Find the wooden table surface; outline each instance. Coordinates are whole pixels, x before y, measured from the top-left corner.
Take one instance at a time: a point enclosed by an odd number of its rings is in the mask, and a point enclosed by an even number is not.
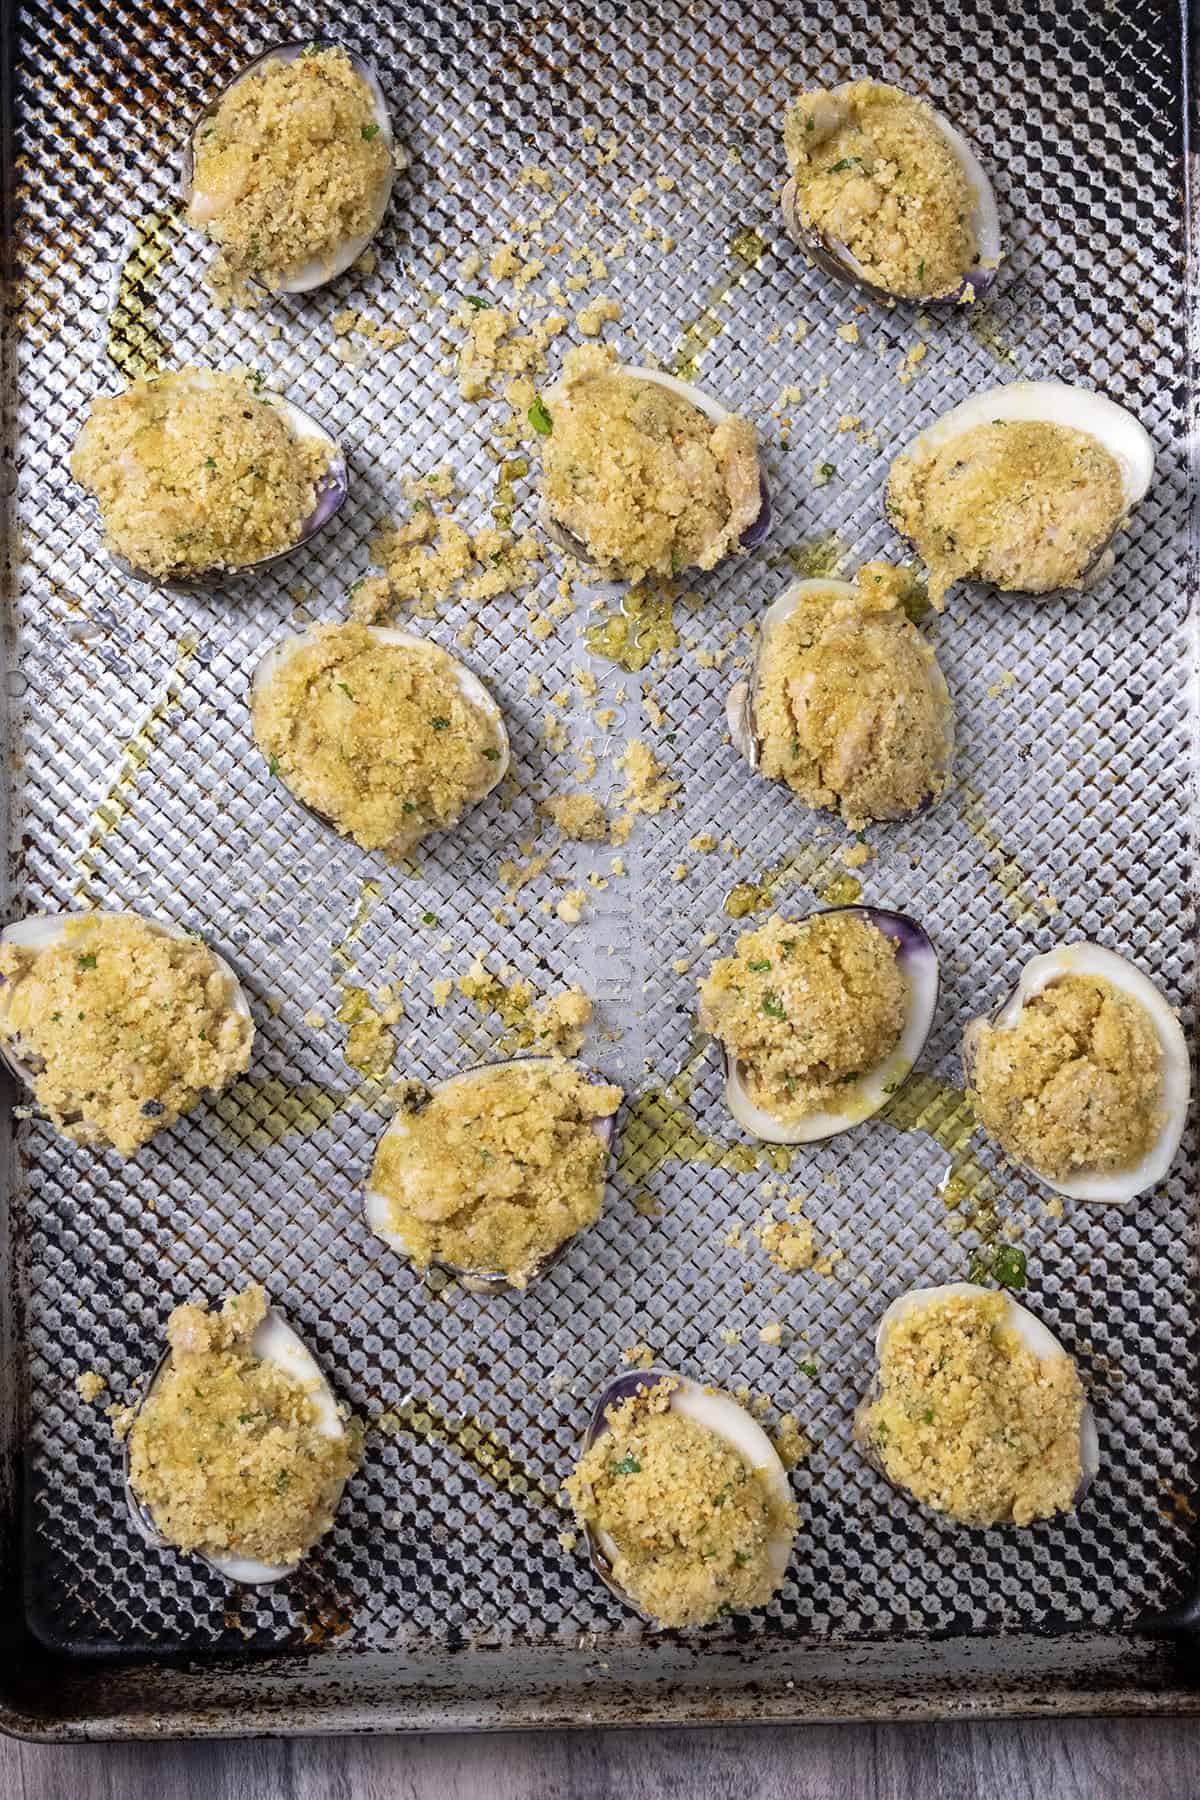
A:
[[[1117,1800],[1196,1800],[1200,1793],[1200,1721],[1165,1724],[1146,1722],[1035,1722],[978,1725],[529,1734],[508,1736],[244,1741],[218,1744],[45,1747],[0,1739],[1,1800],[311,1800],[833,1800]]]

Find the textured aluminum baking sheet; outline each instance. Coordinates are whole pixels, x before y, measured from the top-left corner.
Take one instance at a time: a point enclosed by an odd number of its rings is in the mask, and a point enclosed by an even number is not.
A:
[[[1138,1620],[1186,1601],[1195,1557],[1194,1147],[1161,1190],[1125,1211],[1069,1206],[1057,1221],[1019,1175],[996,1174],[1004,1237],[1021,1230],[1035,1305],[1078,1356],[1100,1418],[1103,1472],[1078,1518],[1024,1532],[966,1532],[920,1515],[884,1489],[848,1443],[874,1319],[901,1288],[964,1274],[969,1252],[938,1189],[977,1168],[955,1152],[956,1045],[964,1017],[997,999],[1023,958],[1075,933],[1127,950],[1191,1016],[1192,693],[1188,572],[1182,146],[1184,51],[1172,9],[873,8],[835,5],[289,7],[264,32],[225,3],[166,8],[53,2],[7,22],[15,120],[7,397],[13,486],[11,912],[88,903],[143,906],[202,931],[234,959],[255,1000],[259,1036],[250,1076],[129,1164],[71,1149],[35,1120],[18,1121],[7,1315],[20,1513],[12,1535],[11,1614],[32,1683],[5,1715],[28,1730],[301,1728],[620,1717],[873,1715],[919,1710],[1188,1705],[1189,1675],[1132,1636]],[[933,628],[960,715],[959,785],[930,818],[872,835],[864,894],[920,917],[943,952],[944,994],[918,1101],[792,1163],[832,1271],[784,1280],[749,1237],[770,1167],[742,1172],[681,1146],[679,1109],[703,1136],[733,1143],[712,1056],[694,1063],[694,972],[737,934],[721,903],[732,885],[787,864],[779,903],[802,913],[828,889],[843,836],[742,771],[722,735],[731,639],[790,579],[784,551],[833,530],[848,566],[899,549],[879,511],[889,456],[932,415],[976,387],[1021,376],[1084,381],[1134,408],[1154,435],[1160,470],[1115,574],[1095,595],[1032,605],[963,590]],[[442,608],[430,630],[444,644],[477,612],[471,661],[505,704],[522,786],[397,871],[329,836],[267,781],[247,730],[246,679],[264,643],[298,617],[340,615],[377,521],[399,511],[401,476],[454,465],[463,519],[490,522],[495,411],[460,403],[450,367],[461,256],[506,242],[548,199],[515,177],[526,163],[554,172],[547,272],[563,279],[571,246],[600,248],[623,319],[607,333],[627,354],[664,363],[700,345],[699,380],[761,424],[776,506],[767,549],[703,581],[678,662],[637,676],[592,664],[617,718],[605,743],[571,679],[594,615],[585,600],[540,643],[516,599]],[[525,1300],[486,1300],[415,1279],[363,1231],[358,1193],[383,1116],[341,1058],[340,984],[406,975],[401,1072],[437,1078],[495,1042],[461,1001],[435,1012],[429,985],[482,949],[528,973],[542,996],[577,978],[599,1001],[593,1061],[638,1092],[685,1076],[674,1096],[625,1125],[638,1165],[617,1180],[604,1218]],[[364,1418],[397,1411],[410,1428],[371,1442],[328,1540],[289,1585],[234,1593],[200,1567],[150,1552],[130,1533],[103,1414],[74,1396],[74,1374],[97,1366],[120,1398],[147,1372],[172,1303],[262,1279]],[[768,1609],[681,1646],[650,1640],[559,1543],[555,1499],[596,1387],[639,1339],[661,1358],[795,1409],[816,1448],[795,1482],[805,1525],[787,1586]],[[352,500],[310,555],[213,598],[156,594],[115,574],[65,463],[88,402],[157,342],[170,362],[250,363],[345,436]],[[376,58],[409,156],[369,275],[252,315],[215,313],[200,287],[205,247],[172,227],[177,156],[188,114],[266,43],[320,31]],[[781,110],[796,85],[866,72],[924,91],[974,136],[996,178],[1010,251],[994,303],[927,322],[870,309],[807,270],[778,227]],[[614,879],[573,929],[536,908],[610,859],[560,850],[510,929],[496,926],[497,866],[531,831],[538,792],[574,785],[575,750],[594,739],[602,794],[631,735],[649,740],[683,784],[681,809],[641,824]],[[404,343],[349,368],[333,355],[332,316],[348,304],[408,328]],[[547,749],[529,674],[570,691],[570,754]],[[740,860],[688,848],[701,830],[741,846]],[[918,340],[929,352],[906,387],[898,365]],[[784,1349],[757,1342],[763,1318],[787,1325]],[[666,716],[656,731],[640,712],[646,683]],[[836,428],[851,413],[879,447]]]

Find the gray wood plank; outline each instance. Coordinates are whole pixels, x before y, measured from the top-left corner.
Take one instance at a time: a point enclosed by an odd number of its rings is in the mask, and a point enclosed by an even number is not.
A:
[[[530,1734],[508,1736],[47,1747],[0,1740],[0,1795],[5,1800],[986,1800],[1165,1800],[1194,1800],[1200,1792],[1200,1726],[1193,1722],[1032,1721],[982,1725]]]

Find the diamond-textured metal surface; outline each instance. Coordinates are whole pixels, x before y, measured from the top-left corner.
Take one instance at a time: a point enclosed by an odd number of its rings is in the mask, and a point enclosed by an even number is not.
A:
[[[25,8],[17,51],[17,504],[20,529],[13,912],[91,902],[145,907],[201,931],[236,962],[256,1006],[256,1058],[238,1087],[125,1164],[68,1147],[34,1119],[22,1125],[21,1233],[30,1486],[27,1601],[33,1630],[67,1650],[561,1642],[567,1682],[584,1632],[592,1649],[642,1633],[559,1542],[554,1492],[619,1348],[643,1339],[662,1360],[793,1407],[817,1446],[795,1481],[805,1524],[787,1586],[765,1613],[715,1627],[709,1642],[766,1634],[872,1638],[1125,1625],[1179,1598],[1191,1568],[1195,1393],[1193,1163],[1127,1211],[1068,1206],[1058,1220],[1021,1176],[995,1171],[1004,1229],[1028,1250],[1031,1302],[1079,1357],[1100,1418],[1103,1470],[1079,1516],[1026,1531],[969,1532],[919,1514],[867,1471],[848,1438],[878,1312],[903,1287],[962,1275],[969,1251],[938,1191],[951,1158],[906,1112],[794,1157],[786,1188],[803,1192],[831,1271],[784,1279],[749,1238],[769,1165],[743,1174],[682,1144],[668,1105],[733,1143],[711,1054],[655,1115],[644,1102],[625,1131],[636,1158],[597,1225],[527,1298],[496,1301],[415,1278],[363,1229],[358,1196],[384,1113],[341,1059],[340,984],[405,977],[400,1071],[437,1079],[495,1042],[460,1001],[436,1011],[430,984],[490,947],[547,992],[577,978],[600,1002],[592,1060],[639,1093],[691,1069],[695,974],[737,934],[721,903],[732,884],[788,862],[821,892],[836,872],[840,831],[748,776],[725,741],[722,702],[750,622],[790,577],[783,550],[832,529],[848,565],[901,551],[879,509],[890,456],[937,411],[991,382],[1046,375],[1102,387],[1145,419],[1159,471],[1112,576],[1094,595],[1033,604],[962,589],[933,628],[960,717],[958,785],[932,816],[873,834],[864,894],[921,918],[943,951],[944,994],[924,1070],[953,1085],[963,1019],[994,1003],[1026,956],[1078,933],[1129,953],[1188,1010],[1192,921],[1182,226],[1178,188],[1181,80],[1171,19],[1143,0],[1115,12],[847,5],[506,7],[495,4],[287,7],[276,36],[336,35],[377,61],[408,156],[370,275],[251,314],[214,312],[200,284],[207,248],[169,225],[185,119],[232,70],[267,44],[229,4],[55,4]],[[400,476],[454,465],[465,519],[489,523],[498,410],[459,401],[452,366],[461,256],[509,242],[547,198],[515,177],[525,163],[553,171],[555,206],[522,314],[584,244],[604,254],[623,319],[607,333],[635,361],[701,346],[698,379],[761,426],[776,517],[767,547],[698,583],[703,605],[677,608],[682,654],[638,676],[591,663],[616,720],[605,736],[571,678],[586,656],[587,598],[541,642],[517,599],[443,607],[429,629],[444,645],[475,614],[470,661],[505,705],[521,782],[398,871],[334,838],[269,782],[249,737],[245,686],[262,647],[294,619],[341,615],[376,523],[400,510]],[[397,1435],[375,1433],[329,1538],[290,1584],[234,1594],[203,1568],[147,1550],[129,1528],[104,1417],[75,1398],[73,1375],[98,1366],[122,1398],[151,1367],[170,1305],[250,1277],[265,1281],[360,1414],[400,1413]],[[106,559],[66,458],[92,395],[121,385],[106,349],[118,277],[135,240],[164,246],[121,341],[156,332],[171,362],[249,363],[344,435],[352,499],[309,554],[219,595],[179,597],[129,585]],[[778,226],[782,107],[795,87],[867,72],[920,90],[976,138],[999,188],[1009,252],[994,303],[927,319],[870,309],[808,270]],[[681,808],[640,824],[615,877],[572,929],[536,906],[612,859],[564,847],[505,929],[496,865],[533,831],[537,794],[572,784],[577,751],[593,739],[603,793],[629,737],[644,736],[683,784]],[[334,356],[333,316],[349,304],[406,327],[404,342],[351,367]],[[566,687],[570,753],[541,738],[548,698]],[[799,878],[779,889],[783,908],[817,904]],[[741,852],[698,853],[688,840],[709,830]],[[765,1318],[787,1325],[784,1349],[757,1340]],[[899,364],[918,340],[929,352],[904,386]],[[656,728],[639,706],[646,685],[666,716]],[[749,227],[765,242],[758,261],[738,256]],[[552,602],[558,570],[549,560],[536,599]],[[484,272],[468,288],[514,303]],[[954,1097],[927,1082],[931,1120]]]

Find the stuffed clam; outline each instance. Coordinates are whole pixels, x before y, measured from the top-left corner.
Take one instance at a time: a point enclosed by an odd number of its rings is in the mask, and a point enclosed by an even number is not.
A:
[[[620,1375],[605,1388],[592,1416],[579,1462],[564,1487],[586,1537],[592,1566],[605,1585],[626,1605],[660,1628],[701,1627],[725,1612],[742,1612],[766,1605],[785,1580],[798,1522],[786,1470],[761,1425],[732,1397],[661,1367]]]
[[[605,579],[639,581],[710,569],[724,558],[762,542],[769,527],[770,508],[753,426],[695,387],[659,371],[620,364],[613,350],[585,345],[567,354],[561,379],[544,393],[531,415],[542,438],[541,518],[553,541]]]
[[[401,630],[350,622],[317,624],[274,645],[258,663],[251,681],[251,715],[254,738],[274,774],[314,813],[365,848],[403,857],[431,831],[448,829],[498,785],[509,768],[510,747],[501,712],[485,685],[460,662],[430,640]]]
[[[975,393],[927,427],[891,465],[884,508],[894,527],[910,541],[927,566],[929,597],[938,605],[952,583],[966,578],[986,582],[1003,592],[1033,595],[1091,587],[1112,569],[1115,559],[1112,543],[1148,490],[1154,471],[1153,445],[1145,429],[1130,412],[1102,395],[1056,381],[1021,381]]]
[[[134,579],[166,587],[214,586],[229,577],[264,568],[310,541],[335,516],[349,492],[346,460],[336,440],[321,424],[292,402],[263,388],[261,377],[194,367],[139,379],[120,395],[95,398],[70,460],[73,477],[97,499],[107,548],[119,568]]]
[[[771,1143],[817,1143],[873,1116],[900,1087],[922,1052],[936,1009],[939,977],[936,953],[926,933],[906,915],[873,906],[831,908],[796,921],[775,916],[739,938],[731,955],[718,960],[699,986],[699,1024],[718,1041],[725,1070],[725,1100],[734,1119],[756,1138]]]
[[[248,280],[276,293],[304,293],[323,285],[350,267],[371,243],[385,216],[398,161],[387,104],[376,72],[367,60],[326,39],[277,45],[253,59],[203,111],[188,138],[180,185],[189,224],[207,233],[219,246],[216,286],[227,286],[235,298]]]
[[[969,1526],[1026,1525],[1074,1510],[1099,1468],[1098,1432],[1074,1362],[1046,1326],[1008,1294],[959,1282],[908,1292],[889,1304],[876,1331],[874,1379],[855,1416],[855,1437],[880,1474],[924,1505]]]
[[[346,1481],[358,1465],[360,1434],[344,1413],[308,1347],[257,1286],[249,1286],[212,1313],[193,1303],[176,1307],[167,1325],[168,1348],[134,1414],[125,1437],[125,1491],[130,1516],[137,1530],[153,1545],[195,1555],[229,1582],[252,1585],[272,1583],[289,1576],[330,1527]]]
[[[246,1070],[255,1032],[247,997],[229,964],[195,935],[175,925],[128,911],[90,911],[77,913],[29,915],[0,932],[0,1053],[59,1131],[78,1144],[113,1148],[126,1157]]]
[[[422,1272],[432,1264],[450,1271],[475,1291],[522,1290],[550,1268],[577,1235],[597,1220],[602,1207],[621,1089],[563,1057],[526,1056],[474,1068],[429,1088],[412,1083],[377,1149],[363,1206],[368,1228]]]
[[[785,149],[791,173],[780,200],[787,233],[822,271],[883,300],[897,298],[927,302],[969,302],[991,287],[1002,255],[999,217],[993,188],[978,157],[956,127],[926,103],[897,88],[867,79],[799,95],[785,115]]]
[[[1031,959],[1022,972],[1016,988],[993,1017],[972,1020],[964,1035],[962,1062],[977,1119],[1010,1158],[1058,1193],[1083,1201],[1123,1203],[1154,1187],[1168,1175],[1186,1126],[1191,1088],[1190,1056],[1177,1014],[1152,981],[1122,957],[1096,944],[1076,941]]]
[[[934,802],[948,786],[954,751],[954,715],[948,688],[933,649],[905,614],[908,573],[883,562],[863,566],[854,583],[819,578],[796,581],[764,612],[751,676],[734,685],[727,700],[727,720],[733,744],[752,770],[788,785],[807,806],[837,810],[851,830],[875,821],[900,819]]]

